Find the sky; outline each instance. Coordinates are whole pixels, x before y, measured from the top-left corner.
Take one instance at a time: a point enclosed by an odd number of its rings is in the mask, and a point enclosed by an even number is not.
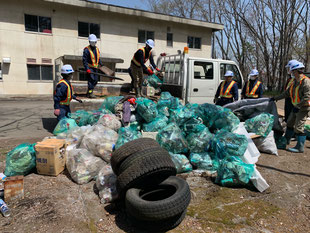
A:
[[[148,6],[145,0],[90,0],[96,2],[100,2],[109,4],[121,6],[126,7],[133,8],[137,8],[145,10],[147,10]]]

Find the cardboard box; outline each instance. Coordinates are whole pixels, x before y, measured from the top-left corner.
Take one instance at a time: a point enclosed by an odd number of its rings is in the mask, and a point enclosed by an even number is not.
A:
[[[67,145],[65,140],[63,139],[47,139],[41,142],[40,142],[35,145],[36,152],[36,166],[38,174],[56,176],[63,171],[65,167],[66,155],[66,147]]]
[[[24,176],[14,176],[10,177],[7,177],[4,182],[4,198],[5,202],[15,201],[16,200],[23,199],[24,197]]]

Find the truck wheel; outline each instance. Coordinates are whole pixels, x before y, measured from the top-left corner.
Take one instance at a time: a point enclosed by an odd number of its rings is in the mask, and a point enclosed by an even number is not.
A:
[[[160,147],[156,148],[153,148],[140,151],[133,154],[126,158],[121,164],[118,170],[120,174],[125,171],[125,170],[131,166],[135,166],[135,162],[136,164],[139,160],[144,159],[147,157],[154,156],[161,156],[163,159],[166,155],[167,158],[171,158],[168,152],[164,149]]]
[[[121,173],[118,177],[118,182],[121,194],[122,196],[130,188],[138,188],[147,187],[151,185],[156,185],[160,183],[166,179],[170,176],[176,175],[176,169],[174,164],[171,159],[166,157],[168,156],[159,155],[158,152],[149,152],[147,156],[135,162],[135,165],[129,167]]]
[[[141,220],[152,221],[158,221],[173,217],[181,213],[186,209],[190,202],[191,196],[190,189],[186,181],[178,177],[172,176],[167,179],[158,185],[147,189],[142,189],[132,188],[127,191],[125,200],[127,212],[134,217]]]
[[[119,167],[124,160],[129,156],[134,153],[148,149],[153,148],[160,147],[160,146],[157,142],[157,141],[150,138],[140,138],[135,140],[134,140],[127,143],[122,146],[113,152],[112,151],[111,162],[111,166],[113,170],[113,172],[117,175],[119,175]]]

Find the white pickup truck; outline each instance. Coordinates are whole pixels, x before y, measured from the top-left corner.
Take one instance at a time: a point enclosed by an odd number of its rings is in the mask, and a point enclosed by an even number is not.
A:
[[[157,61],[157,66],[164,71],[163,86],[161,87],[161,91],[169,91],[173,96],[178,97],[185,103],[196,103],[200,104],[205,103],[212,103],[217,89],[219,85],[224,78],[223,76],[226,71],[229,70],[233,71],[235,76],[234,79],[238,84],[239,92],[239,99],[240,97],[240,91],[242,87],[243,78],[238,66],[234,61],[203,58],[189,57],[187,52],[174,55],[160,56]]]

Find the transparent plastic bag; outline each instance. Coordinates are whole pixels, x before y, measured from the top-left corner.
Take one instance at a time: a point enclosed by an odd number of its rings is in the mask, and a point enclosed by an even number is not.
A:
[[[160,96],[160,98],[157,104],[158,104],[159,107],[166,107],[170,108],[171,106],[172,99],[175,98],[168,92],[162,92]]]
[[[148,84],[149,85],[155,88],[156,88],[160,87],[163,83],[164,82],[160,79],[154,74],[153,75],[149,75],[146,79],[146,80]]]
[[[219,129],[224,129],[228,131],[232,132],[237,129],[240,122],[239,118],[229,109],[224,108],[221,112],[220,110],[217,114],[215,119],[213,119],[214,123],[212,126],[212,128]]]
[[[179,108],[172,110],[169,112],[170,114],[169,122],[174,122],[179,126],[183,125],[185,122],[192,118],[194,118],[194,112],[187,108],[183,107],[181,108]]]
[[[141,97],[136,100],[137,107],[136,110],[141,117],[148,123],[152,121],[157,117],[158,113],[156,103],[146,98]]]
[[[73,143],[75,143],[79,145],[81,141],[84,136],[85,135],[90,132],[91,132],[92,126],[88,125],[87,126],[83,126],[74,128],[67,136],[67,140],[68,139]],[[70,140],[71,139],[73,140]]]
[[[157,106],[158,113],[159,115],[163,115],[167,117],[169,117],[170,113],[169,115],[169,108],[166,106]]]
[[[217,170],[219,165],[217,160],[212,160],[212,159],[210,155],[210,152],[204,152],[202,153],[191,153],[189,159],[190,157],[190,162],[193,166],[199,170],[215,171]]]
[[[263,113],[261,114],[256,116],[252,118],[245,121],[245,127],[249,133],[250,132],[251,132],[264,137],[267,137],[270,133],[273,127],[274,123],[274,116],[268,113]]]
[[[71,130],[78,126],[75,121],[74,119],[70,119],[70,118],[65,117],[61,119],[56,126],[53,132],[53,134],[57,136],[58,135],[62,133],[64,133],[66,134]]]
[[[129,128],[130,128],[134,131],[140,131],[142,129],[141,124],[140,122],[136,121],[135,122],[131,122],[129,126]]]
[[[98,121],[97,124],[99,124],[111,129],[117,132],[120,128],[121,127],[121,123],[115,115],[111,114],[104,114],[106,115],[102,115]]]
[[[166,126],[167,126],[168,118],[165,116],[159,115],[156,119],[149,123],[144,123],[143,126],[143,131],[148,132],[156,132],[162,129]]]
[[[112,202],[117,199],[119,195],[116,186],[117,177],[113,172],[111,166],[112,165],[107,164],[100,170],[96,179],[96,186],[99,192],[99,196],[102,204],[108,203]]]
[[[216,157],[220,159],[231,156],[239,156],[239,157],[243,156],[246,150],[248,145],[248,141],[245,135],[241,135],[229,132],[225,130],[219,130],[215,135],[212,142],[212,149],[215,154]]]
[[[80,149],[72,148],[72,149],[68,151],[68,153],[66,161],[66,166],[69,173],[73,181],[74,181],[78,184],[85,184],[94,179],[97,175],[99,171],[106,163],[100,158],[95,156],[87,150],[83,148],[84,149]]]
[[[202,131],[195,133],[190,133],[186,138],[187,143],[188,141],[188,147],[190,151],[190,152],[201,153],[199,152],[204,152],[208,150],[210,146],[210,143],[214,136],[210,132],[208,128],[206,126]]]
[[[115,148],[117,149],[123,145],[128,142],[142,137],[142,136],[140,132],[133,129],[129,127],[121,127],[118,132],[119,136],[117,141],[116,144]]]
[[[223,186],[235,186],[248,184],[253,174],[254,170],[254,165],[252,164],[247,164],[242,161],[239,157],[234,156],[230,156],[223,159],[220,163],[220,165],[217,171],[217,176],[215,182]]]
[[[203,131],[206,127],[203,123],[202,119],[198,117],[196,118],[192,118],[188,120],[182,125],[180,127],[183,131],[183,132],[187,134],[187,135],[191,133],[197,133]]]
[[[174,123],[169,123],[167,126],[158,132],[156,139],[162,147],[171,152],[176,154],[181,153],[186,153],[188,150],[188,145],[180,128]]]
[[[173,162],[175,165],[177,172],[177,174],[188,172],[192,171],[192,166],[189,161],[187,157],[185,155],[181,154],[177,154],[169,153]]]
[[[4,174],[9,177],[9,176],[26,175],[30,173],[36,166],[36,153],[34,148],[35,144],[31,144],[25,143],[26,144],[21,144],[16,147],[12,150],[6,155],[6,165]]]
[[[111,97],[106,97],[103,102],[99,110],[107,109],[108,110],[112,112],[113,113],[115,113],[115,109],[114,109],[115,107],[122,98],[123,100],[123,96],[109,96]]]
[[[88,123],[89,119],[91,115],[91,113],[84,110],[77,110],[76,112],[68,114],[70,118],[75,120],[76,124],[81,127],[82,126],[86,126]]]
[[[205,125],[209,128],[211,128],[216,120],[217,120],[217,116],[222,110],[223,112],[223,107],[216,105],[205,103],[206,104],[199,105],[197,112],[198,116],[202,119]]]
[[[89,111],[89,115],[88,122],[89,125],[93,125],[96,124],[102,115],[102,112],[101,111],[97,111],[93,110],[95,111]]]

